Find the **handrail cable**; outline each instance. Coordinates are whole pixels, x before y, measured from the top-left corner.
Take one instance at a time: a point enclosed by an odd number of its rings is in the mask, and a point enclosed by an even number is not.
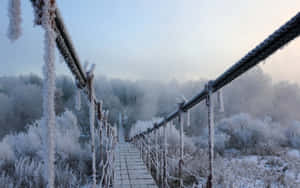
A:
[[[242,58],[218,77],[215,80],[211,81],[211,87],[213,93],[217,91],[234,80],[241,75],[252,68],[275,52],[300,35],[300,11],[297,14],[262,42],[249,52]],[[181,111],[186,112],[202,101],[205,100],[208,94],[208,91],[205,87],[202,91],[193,97],[188,101],[183,103],[180,108],[171,113],[163,119],[157,123],[154,123],[153,127],[146,130],[133,136],[130,140],[131,141],[134,139],[150,133],[151,132],[163,126],[166,126],[166,123],[178,117]]]

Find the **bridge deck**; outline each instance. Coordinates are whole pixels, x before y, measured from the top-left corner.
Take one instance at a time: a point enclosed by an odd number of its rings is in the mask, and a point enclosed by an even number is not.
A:
[[[132,145],[128,143],[123,142],[119,142],[117,146],[116,155],[115,167],[114,188],[157,188],[157,186],[154,181],[141,158],[140,155],[139,151]]]

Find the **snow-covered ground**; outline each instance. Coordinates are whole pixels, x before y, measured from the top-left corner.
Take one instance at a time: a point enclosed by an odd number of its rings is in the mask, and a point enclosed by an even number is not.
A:
[[[275,149],[269,148],[267,144],[261,146],[261,144],[247,145],[248,149],[243,148],[235,149],[229,146],[230,140],[234,135],[221,134],[219,129],[224,128],[224,121],[228,124],[229,118],[219,123],[217,127],[215,156],[214,161],[214,165],[215,179],[214,177],[215,187],[226,187],[241,188],[272,187],[276,188],[291,187],[300,187],[300,150],[287,146],[283,147],[278,145]],[[208,174],[208,157],[207,136],[204,132],[204,136],[190,137],[185,135],[184,140],[185,153],[184,168],[184,182],[187,187],[205,187]],[[168,152],[168,172],[170,176],[169,183],[171,187],[176,187],[176,182],[173,177],[178,177],[179,145],[179,131],[173,126],[167,128]],[[241,121],[246,125],[245,120],[252,125],[260,128],[266,126],[263,121],[255,120],[250,117],[243,115],[232,117],[229,122],[235,124],[236,134],[241,134],[238,129],[238,126]],[[157,119],[150,121],[140,121],[135,124],[131,131],[131,136],[152,126]],[[154,140],[150,134],[148,141],[153,142]],[[252,138],[243,137],[246,141]],[[254,133],[248,130],[249,135]],[[240,141],[235,138],[235,143]]]

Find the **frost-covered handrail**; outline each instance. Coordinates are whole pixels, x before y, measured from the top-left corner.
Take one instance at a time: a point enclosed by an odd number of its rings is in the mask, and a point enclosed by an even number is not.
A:
[[[252,68],[275,52],[294,39],[300,35],[300,11],[297,14],[277,30],[262,42],[249,52],[241,59],[213,81],[211,81],[212,86],[212,90],[214,93],[247,71]],[[207,89],[203,89],[203,90],[188,101],[184,103],[180,109],[176,109],[175,111],[171,113],[162,120],[154,125],[153,127],[132,137],[130,140],[141,137],[141,135],[145,135],[163,126],[168,122],[172,120],[180,115],[180,111],[187,111],[202,101],[206,99],[208,93]]]
[[[54,18],[55,16],[54,22],[52,25],[57,35],[56,42],[58,48],[65,61],[69,67],[72,73],[75,77],[78,83],[78,86],[82,88],[83,87],[85,86],[87,81],[87,77],[81,65],[79,57],[78,57],[71,39],[66,28],[60,13],[59,9],[56,7],[55,14]],[[42,16],[40,12],[43,2],[40,0],[31,0],[32,3],[34,8],[35,14],[35,24],[40,25],[41,23],[39,19],[40,16]]]
[[[55,31],[56,37],[56,44],[58,49],[60,53],[63,57],[70,70],[74,76],[76,81],[76,85],[79,89],[83,89],[84,93],[88,96],[90,96],[90,90],[84,88],[87,86],[88,80],[88,76],[82,66],[73,44],[70,36],[67,30],[58,8],[57,6],[54,13],[54,21],[52,24],[53,30]],[[43,0],[30,0],[32,3],[34,9],[35,15],[35,24],[39,25],[41,24],[40,19],[42,15],[41,13],[41,9],[43,4]],[[99,106],[101,106],[100,101],[99,102],[95,96],[93,99],[89,98],[89,100],[94,100],[95,108],[95,112],[97,115],[98,119],[101,119],[101,113]]]
[[[102,110],[102,102],[98,100],[94,94],[94,90],[93,81],[94,76],[93,71],[95,67],[93,64],[89,70],[82,68],[79,57],[78,57],[76,52],[59,11],[59,9],[55,6],[52,7],[51,11],[43,7],[48,4],[53,5],[55,4],[55,0],[31,0],[34,9],[35,21],[35,25],[43,25],[43,15],[49,15],[53,19],[49,19],[48,27],[49,27],[55,37],[53,37],[53,49],[55,46],[55,42],[58,49],[60,53],[64,59],[70,70],[75,78],[76,86],[85,93],[89,102],[90,109],[89,107],[91,142],[92,159],[93,183],[92,187],[96,188],[97,184],[96,179],[96,162],[95,139],[95,116],[97,117],[96,121],[100,124],[104,123],[104,127],[107,131],[106,138],[107,136],[106,149],[109,145],[109,150],[106,151],[108,161],[105,165],[105,179],[102,175],[102,179],[108,187],[113,177],[112,170],[113,172],[113,154],[115,134],[113,130],[111,125],[107,123],[108,117],[108,111],[104,112]],[[79,101],[80,97],[80,93],[78,93],[78,98],[77,109],[80,109],[80,105]],[[50,183],[50,187],[53,187],[54,183],[54,178],[48,178],[52,181]],[[100,187],[101,187],[103,182],[101,180]],[[101,129],[100,129],[102,136],[103,136]],[[52,169],[52,175],[54,172]],[[49,164],[54,164],[53,162]],[[54,115],[54,109],[53,112]]]

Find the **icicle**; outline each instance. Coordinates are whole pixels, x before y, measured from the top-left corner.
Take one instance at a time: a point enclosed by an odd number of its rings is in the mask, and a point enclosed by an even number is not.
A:
[[[43,116],[45,120],[44,128],[45,132],[45,139],[47,139],[47,142],[45,150],[46,155],[45,164],[46,169],[45,173],[45,177],[47,177],[47,187],[52,188],[54,187],[55,175],[54,171],[55,149],[55,144],[54,140],[55,132],[55,108],[54,104],[55,94],[55,34],[51,26],[51,21],[53,18],[50,14],[52,10],[55,10],[55,4],[49,1],[45,0],[44,2],[43,11],[42,23],[45,30],[44,48],[45,50],[44,59],[45,63],[44,68],[44,84],[43,107]]]
[[[64,58],[59,52],[59,61],[62,65],[65,61]]]
[[[106,125],[108,123],[109,111],[110,110],[106,110],[105,113],[105,117]]]
[[[96,65],[94,64],[92,64],[89,70],[89,72],[94,72],[95,68]]]
[[[217,96],[219,107],[219,112],[224,112],[224,107],[223,98],[222,89],[220,89],[219,91],[218,89]]]
[[[119,127],[122,127],[122,113],[119,113]]]
[[[213,112],[214,107],[213,98],[212,83],[210,82],[206,85],[207,93],[208,91],[207,99],[208,113],[208,117],[209,143],[209,175],[207,183],[207,187],[210,188],[213,186],[213,180],[214,172],[213,168],[214,150],[214,110]]]
[[[77,89],[76,94],[76,100],[75,109],[78,111],[80,111],[81,107],[81,96],[80,89]]]
[[[89,62],[87,61],[85,61],[83,69],[86,71],[84,72],[88,72],[88,70]]]
[[[21,36],[22,32],[21,25],[22,21],[21,14],[21,0],[9,0],[8,5],[8,9],[9,23],[7,35],[8,37],[12,42],[16,40]]]
[[[190,127],[190,110],[187,110],[186,115],[186,121],[187,127]]]

